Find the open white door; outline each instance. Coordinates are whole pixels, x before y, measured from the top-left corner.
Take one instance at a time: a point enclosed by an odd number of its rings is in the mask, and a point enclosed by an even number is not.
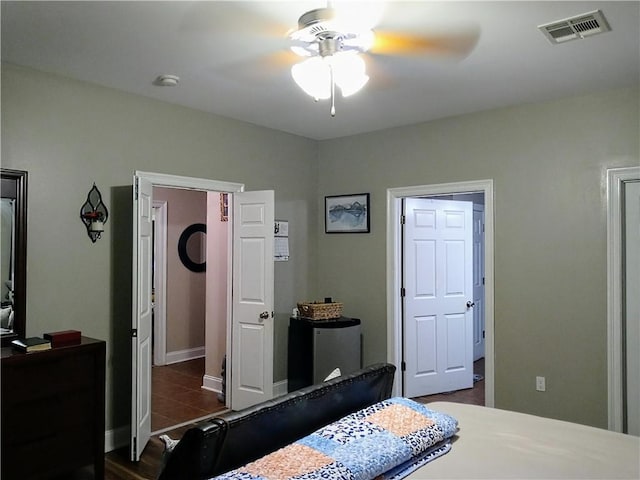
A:
[[[624,404],[625,410],[626,432],[632,435],[640,436],[640,295],[640,243],[640,181],[625,183],[624,212],[624,284],[625,291],[624,318],[624,333],[625,341],[624,350],[626,379],[625,380],[626,400]]]
[[[472,281],[472,203],[422,198],[405,198],[404,255],[404,358],[405,364],[404,379],[404,396],[415,397],[473,387],[473,317],[470,306],[473,298]]]
[[[257,191],[236,193],[232,196],[233,210],[233,268],[232,335],[231,410],[239,410],[273,398],[273,343],[274,327],[273,323],[274,269],[274,191]]]
[[[131,461],[138,461],[150,437],[151,431],[151,371],[152,339],[151,335],[152,315],[151,293],[152,279],[152,183],[134,175],[133,190],[133,246],[132,277],[133,292],[132,327],[132,394],[131,417]]]

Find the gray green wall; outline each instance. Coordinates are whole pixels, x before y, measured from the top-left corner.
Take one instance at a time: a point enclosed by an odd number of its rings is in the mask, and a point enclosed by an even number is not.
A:
[[[29,171],[28,198],[27,335],[39,335],[47,331],[78,328],[84,335],[107,340],[107,429],[127,425],[129,416],[131,285],[131,194],[132,174],[137,170],[244,183],[247,190],[275,189],[275,214],[278,219],[289,220],[291,256],[289,261],[275,263],[275,291],[276,331],[279,336],[286,335],[286,326],[292,309],[298,299],[309,298],[315,289],[310,272],[316,271],[316,195],[308,180],[316,177],[317,143],[308,139],[52,75],[2,64],[2,167]],[[99,188],[111,214],[103,238],[92,244],[79,217],[79,212],[94,181]],[[276,344],[275,380],[286,379],[286,341],[279,339]]]
[[[636,88],[479,113],[319,143],[318,209],[324,195],[366,192],[371,194],[371,235],[324,235],[322,215],[318,219],[319,292],[344,301],[346,313],[363,319],[364,351],[365,364],[386,359],[386,192],[388,188],[488,179],[494,179],[495,205],[495,406],[604,427],[607,423],[606,214],[605,169],[639,164],[639,96]],[[535,375],[546,376],[547,392],[535,392]]]
[[[277,219],[289,220],[291,260],[276,263],[276,381],[286,378],[286,323],[292,307],[298,300],[330,296],[345,302],[345,314],[363,318],[365,364],[386,360],[386,193],[387,188],[493,178],[495,183],[495,374],[496,406],[605,427],[607,422],[606,321],[606,203],[604,177],[605,168],[638,165],[639,100],[637,87],[463,116],[369,134],[319,142],[19,67],[2,65],[2,166],[29,171],[28,260],[28,335],[39,335],[48,330],[75,328],[90,336],[108,340],[107,429],[125,425],[128,419],[131,228],[131,175],[138,170],[245,183],[248,190],[275,189]],[[371,192],[371,234],[324,235],[323,202],[324,195]],[[94,180],[102,191],[111,214],[103,239],[92,245],[77,214]],[[535,375],[547,376],[547,393],[534,392]]]

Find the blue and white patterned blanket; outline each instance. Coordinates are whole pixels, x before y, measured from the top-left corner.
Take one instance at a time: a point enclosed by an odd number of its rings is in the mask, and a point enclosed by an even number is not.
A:
[[[405,398],[396,397],[376,404],[349,415],[285,447],[233,471],[217,476],[215,480],[309,480],[316,479],[339,480],[399,480],[420,466],[448,452],[451,447],[449,440],[457,431],[457,421],[448,415],[434,411],[421,404]]]

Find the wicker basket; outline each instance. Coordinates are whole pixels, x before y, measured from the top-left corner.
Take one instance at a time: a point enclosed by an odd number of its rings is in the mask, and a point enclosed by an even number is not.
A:
[[[314,320],[330,319],[339,317],[342,315],[343,303],[334,302],[332,303],[308,302],[298,303],[298,307],[301,317],[308,318]]]

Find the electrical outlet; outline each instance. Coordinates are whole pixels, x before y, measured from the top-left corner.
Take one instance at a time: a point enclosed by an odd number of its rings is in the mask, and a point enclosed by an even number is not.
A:
[[[536,390],[542,392],[546,391],[546,382],[545,377],[541,376],[537,376],[536,379]]]

